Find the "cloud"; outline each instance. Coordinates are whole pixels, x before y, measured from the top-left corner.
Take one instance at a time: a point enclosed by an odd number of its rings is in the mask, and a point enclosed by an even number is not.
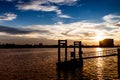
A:
[[[60,21],[55,23],[57,25],[62,25],[64,23]]]
[[[16,19],[17,15],[13,13],[5,13],[2,15],[0,15],[0,21],[10,21]]]
[[[23,28],[22,29],[19,29],[19,28],[7,27],[7,26],[0,26],[0,37],[2,34],[3,36],[11,36],[11,37],[21,37],[21,38],[40,38],[41,37],[41,38],[44,38],[44,37],[42,37],[44,34],[48,34],[49,35],[49,34],[52,34],[52,32],[49,32],[48,30],[40,29],[38,31],[37,29]],[[42,35],[42,36],[41,36]]]
[[[25,28],[27,28],[33,30],[45,30],[50,33],[44,33],[41,35],[37,32],[35,33],[40,35],[37,36],[40,37],[40,36],[45,38],[47,39],[51,39],[55,40],[59,39],[63,39],[78,40],[82,40],[82,41],[86,40],[90,41],[88,40],[92,40],[94,41],[96,36],[103,36],[105,38],[111,38],[118,39],[120,32],[118,31],[120,31],[120,27],[118,27],[119,25],[117,24],[120,23],[120,22],[115,23],[117,22],[115,22],[118,18],[116,17],[115,19],[111,18],[108,20],[111,20],[111,23],[110,23],[106,21],[98,23],[91,22],[87,21],[73,22],[75,23],[64,24],[60,22],[57,23],[53,25],[32,25]],[[115,26],[113,27],[115,28],[112,28],[110,27],[114,25],[117,25]],[[105,17],[104,15],[103,19]],[[108,16],[107,14],[106,16]]]
[[[60,18],[73,18],[71,16],[65,15],[59,15]]]
[[[61,4],[67,4],[68,5],[72,4],[78,0],[47,0],[50,2],[59,4],[63,5]]]
[[[18,8],[19,9],[24,10],[28,10],[41,11],[47,11],[45,12],[53,11],[57,11],[58,10],[56,6],[48,5],[44,5],[46,6],[42,5],[43,3],[42,2],[34,1],[33,2],[25,3],[17,6]]]
[[[15,28],[4,26],[0,26],[0,32],[8,33],[9,34],[14,34],[12,35],[17,34],[27,34],[31,32],[31,31],[24,30]]]
[[[37,31],[42,30],[45,30],[50,33],[43,33],[41,36],[48,39],[55,39],[56,40],[61,38],[64,39],[72,39],[70,40],[79,39],[84,39],[85,37],[84,36],[88,37],[86,36],[90,37],[90,38],[95,36],[95,33],[99,30],[94,28],[95,29],[91,28],[94,27],[94,23],[88,23],[76,22],[77,23],[65,24],[61,24],[47,25],[42,26],[44,25],[34,25],[26,27],[28,29],[35,30],[39,30]],[[89,29],[88,31],[88,26],[91,24],[91,27],[90,25]],[[37,36],[40,37],[40,34]],[[37,34],[38,32],[35,33]],[[82,25],[83,24],[85,25]],[[80,26],[81,25],[83,26]]]
[[[0,0],[1,1],[13,2],[15,0]]]
[[[5,1],[11,2],[15,1],[13,0],[7,0]]]
[[[110,18],[109,19],[111,22],[106,21],[106,19],[102,22],[97,23],[89,21],[83,21],[66,24],[61,23],[63,22],[59,22],[55,24],[51,25],[33,25],[25,26],[25,27],[21,29],[17,29],[17,30],[12,28],[12,30],[7,27],[7,30],[5,26],[5,30],[1,28],[0,29],[1,30],[4,32],[8,33],[13,36],[17,37],[26,38],[32,38],[32,39],[34,38],[41,39],[43,38],[49,40],[49,39],[52,40],[64,39],[73,40],[79,40],[84,42],[82,43],[86,42],[90,44],[90,43],[92,44],[96,42],[95,39],[96,36],[101,36],[105,38],[112,38],[118,41],[120,40],[119,38],[120,30],[120,26],[117,24],[120,24],[120,20],[119,22],[116,22],[117,19],[117,21],[119,20],[119,16],[117,15],[113,15],[118,17],[114,18],[116,19]],[[105,16],[109,16],[109,14],[104,16],[103,16],[102,20]],[[112,26],[114,25],[114,27],[110,27]],[[108,18],[107,19],[108,21]],[[23,34],[24,33],[26,34]]]
[[[72,18],[70,16],[66,15],[65,15],[61,12],[63,11],[59,9],[58,5],[68,5],[68,6],[72,5],[76,2],[78,1],[76,0],[31,0],[30,2],[22,3],[18,4],[16,7],[20,10],[28,10],[39,11],[52,12],[56,12],[58,16],[58,17],[65,18]]]
[[[112,21],[116,22],[114,21],[119,21],[120,19],[120,16],[115,15],[111,14],[109,14],[103,17],[103,19],[104,21],[109,22],[114,22]],[[119,20],[118,20],[118,19],[119,19]]]
[[[116,25],[117,27],[120,23],[120,16],[119,15],[109,14],[103,17],[104,22],[105,20],[105,25],[110,28],[116,28]]]

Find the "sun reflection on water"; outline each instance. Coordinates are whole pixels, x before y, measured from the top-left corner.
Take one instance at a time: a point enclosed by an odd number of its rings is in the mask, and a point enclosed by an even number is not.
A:
[[[102,48],[96,48],[96,51],[102,51]]]
[[[96,61],[97,72],[97,76],[99,80],[102,80],[103,78],[103,76],[104,64],[103,58],[97,58]],[[99,56],[103,54],[102,52],[102,48],[96,48],[96,55]]]

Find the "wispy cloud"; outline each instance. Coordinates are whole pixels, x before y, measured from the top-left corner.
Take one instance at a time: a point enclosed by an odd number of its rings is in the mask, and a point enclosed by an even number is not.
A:
[[[73,18],[71,16],[67,15],[59,15],[60,18]]]
[[[120,16],[112,14],[109,14],[103,17],[104,22],[105,21],[108,22],[119,21],[120,20]]]
[[[12,31],[14,32],[12,34],[12,32],[8,32],[6,31],[8,30],[3,31],[9,33],[11,33],[11,34],[13,37],[15,33],[20,33],[15,35],[16,37],[31,38],[43,38],[49,40],[47,39],[54,40],[63,39],[76,40],[80,40],[84,42],[93,42],[91,43],[95,42],[95,37],[100,35],[104,37],[105,38],[114,38],[116,40],[120,40],[119,38],[120,30],[120,19],[118,15],[112,15],[115,16],[115,19],[111,18],[108,19],[112,22],[105,21],[107,20],[105,18],[103,21],[103,22],[98,23],[86,21],[74,22],[75,23],[64,24],[60,22],[57,23],[52,25],[34,25],[26,26],[24,27],[24,31],[15,30],[17,31],[13,30],[15,29],[9,30],[8,31]],[[107,15],[102,18],[102,19],[104,18],[110,15]],[[22,34],[22,33],[26,33],[27,34]],[[112,26],[114,25],[114,27],[110,27]],[[115,22],[118,21],[117,23]],[[7,29],[9,29],[8,27]]]
[[[116,26],[119,26],[120,22],[120,16],[119,15],[109,14],[105,16],[104,15],[103,19],[105,22],[105,24],[107,27],[116,28]]]
[[[1,1],[13,2],[15,0],[0,0]]]
[[[48,39],[55,39],[53,40],[57,39],[55,40],[59,39],[63,39],[78,40],[88,40],[88,41],[90,40],[94,40],[96,36],[97,36],[101,33],[102,33],[101,37],[102,36],[106,38],[111,38],[118,39],[119,35],[118,35],[120,32],[119,33],[120,28],[118,24],[119,23],[114,22],[117,20],[117,21],[119,20],[119,16],[115,15],[113,16],[116,16],[116,19],[112,19],[111,22],[111,23],[105,21],[98,23],[93,23],[88,21],[86,22],[83,21],[79,22],[72,23],[68,24],[63,24],[62,22],[62,24],[46,25],[34,25],[26,27],[32,30],[46,30],[51,33],[49,33],[45,34],[47,33],[42,34],[41,36]],[[113,25],[114,25],[114,28],[112,28],[110,27]],[[112,25],[111,26],[108,26],[108,25]],[[104,15],[103,19],[105,17]],[[107,14],[106,16],[108,16]],[[119,22],[120,24],[120,21]],[[36,33],[37,35],[37,32]]]
[[[58,22],[56,22],[55,25],[62,25],[64,23],[60,21]]]
[[[4,26],[0,26],[0,32],[4,32],[5,33],[14,35],[15,34],[27,34],[32,32],[30,31],[24,30],[15,28]]]
[[[15,1],[13,0],[7,0],[5,1],[11,2]]]
[[[9,21],[15,19],[16,19],[17,15],[13,13],[5,13],[2,15],[0,15],[0,21]]]
[[[60,5],[64,5],[65,4],[70,5],[74,4],[74,2],[78,1],[76,0],[45,0],[53,3],[56,3]],[[40,1],[42,0],[38,0]]]
[[[46,35],[47,33],[50,34],[52,33],[47,30],[41,29],[42,30],[38,29],[40,30],[27,28],[23,28],[19,29],[21,28],[16,28],[4,26],[0,26],[0,32],[13,35],[23,35],[36,33],[43,34],[45,33]]]
[[[45,2],[41,3],[43,2],[36,1],[32,1],[32,2],[20,4],[21,5],[17,5],[18,9],[25,10],[29,10],[40,11],[44,11],[49,12],[50,11],[54,11],[58,10],[56,6],[49,5],[48,3],[48,5],[46,4],[45,6],[41,4],[45,4]]]
[[[75,3],[77,0],[31,0],[30,2],[22,3],[18,4],[17,7],[19,10],[28,10],[39,11],[52,12],[50,11],[55,12],[57,13],[58,17],[63,18],[71,18],[71,17],[62,13],[62,10],[59,9],[58,5],[68,5],[69,6]]]

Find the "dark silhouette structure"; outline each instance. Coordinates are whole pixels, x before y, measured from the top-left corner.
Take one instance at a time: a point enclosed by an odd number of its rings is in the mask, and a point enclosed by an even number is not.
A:
[[[74,52],[70,52],[73,53],[74,53],[74,59],[76,59],[76,48],[79,48],[79,53],[78,51],[79,57],[80,62],[82,58],[82,46],[81,41],[75,41],[74,44]],[[71,53],[71,55],[72,55],[72,54]]]
[[[4,44],[0,44],[0,48],[58,48],[58,45],[43,45],[42,43],[36,44],[14,44],[6,43]]]
[[[118,53],[118,78],[120,78],[120,48],[117,49]]]
[[[58,63],[61,63],[61,48],[65,48],[65,61],[67,61],[67,40],[58,40]]]
[[[74,50],[75,51],[71,52],[70,57],[71,55],[71,60],[68,61],[67,59],[68,55],[67,50],[68,46],[67,48],[67,40],[58,40],[58,61],[56,65],[57,65],[57,68],[62,69],[73,69],[74,68],[83,66],[82,52],[81,47],[81,41],[78,41],[74,42]],[[64,51],[65,49],[64,53],[65,51],[64,55],[65,53],[64,57],[64,61],[61,60],[61,50],[62,48],[65,48]],[[76,58],[77,55],[75,54],[77,54],[76,49],[77,48],[79,48],[79,53],[78,51],[79,58]]]
[[[105,39],[101,41],[99,41],[99,46],[102,47],[114,47],[114,40],[112,39]]]

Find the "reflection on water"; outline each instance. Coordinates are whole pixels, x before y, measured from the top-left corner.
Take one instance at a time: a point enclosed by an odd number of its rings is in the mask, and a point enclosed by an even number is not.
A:
[[[97,78],[100,80],[104,79],[103,78],[103,72],[102,72],[104,69],[104,63],[103,58],[97,58],[96,61],[96,66],[98,67],[97,70]],[[102,48],[96,48],[96,55],[99,56],[103,54],[102,52]]]
[[[41,49],[37,48],[39,49],[0,49],[0,80],[91,80],[89,79],[96,80],[112,80],[114,79],[119,80],[118,77],[118,71],[117,60],[117,56],[106,57],[102,58],[86,59],[85,58],[83,68],[79,68],[72,70],[56,70],[57,54],[57,49],[44,49],[46,48]],[[99,51],[106,50],[106,48],[84,48],[82,49],[84,53],[83,54],[93,51],[97,53],[94,54],[96,55],[105,54],[103,53],[96,52]],[[69,49],[68,52],[69,54],[71,51],[71,49]],[[90,55],[89,53],[88,55]]]
[[[84,72],[83,73],[83,68],[75,68],[77,69],[67,70],[57,70],[57,80],[89,80],[89,78],[88,78],[83,74]]]
[[[96,48],[96,52],[101,51],[102,51],[102,48]]]
[[[100,56],[104,54],[103,53],[102,50],[103,52],[102,48],[96,48],[96,56]]]

